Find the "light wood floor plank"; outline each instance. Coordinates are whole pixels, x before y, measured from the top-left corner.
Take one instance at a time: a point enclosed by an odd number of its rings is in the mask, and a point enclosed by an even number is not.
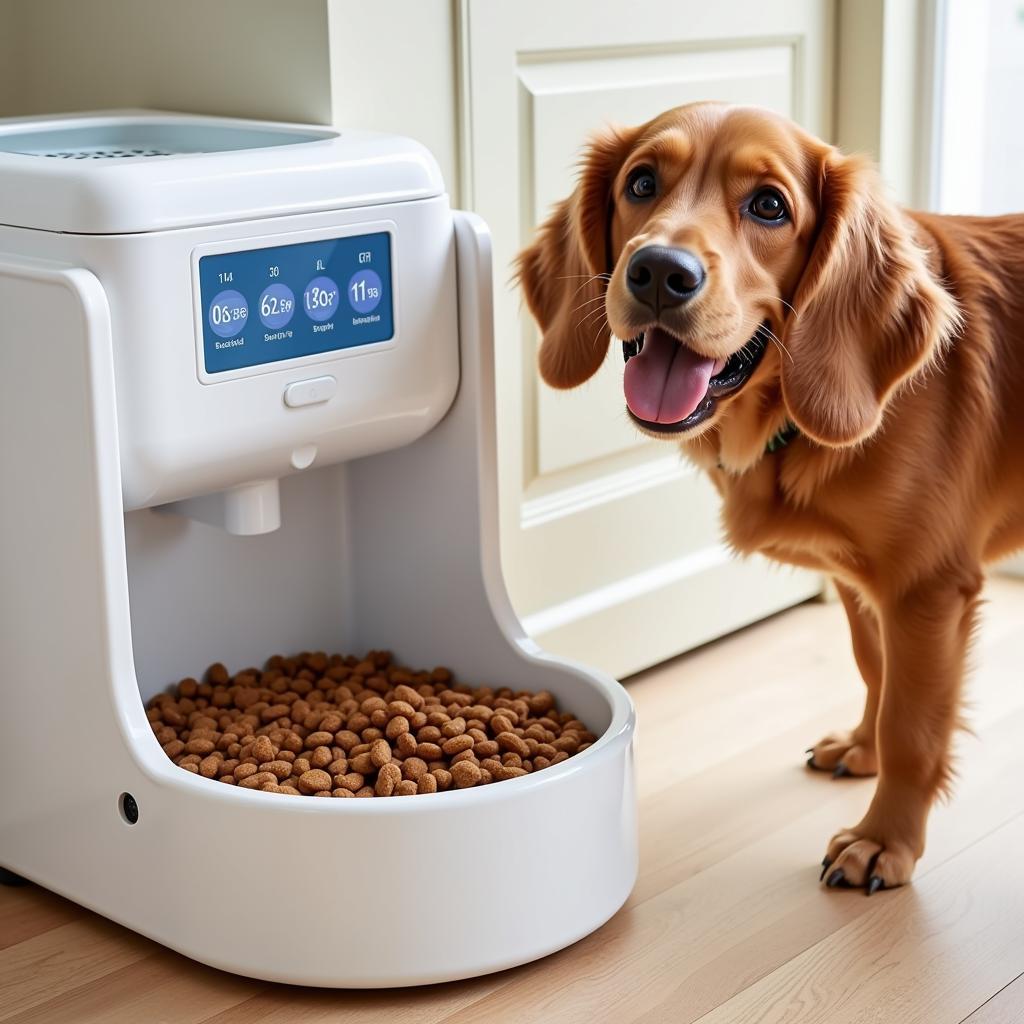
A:
[[[914,886],[889,895],[887,901],[872,901],[871,910],[700,1019],[702,1024],[852,1024],[870,1019],[898,1021],[902,1024],[958,1024],[976,1007],[1017,976],[1024,958],[1024,886],[1009,878],[1008,852],[1024,850],[1024,814],[927,874]]]
[[[156,1019],[172,1024],[197,1024],[208,1017],[212,1010],[234,1006],[247,997],[253,987],[252,982],[194,963],[173,953],[151,945],[152,954],[45,1001],[6,1019],[5,1024],[150,1024]]]
[[[0,887],[0,951],[59,926],[81,918],[84,912],[81,908],[54,894],[33,886],[27,886],[22,888]]]
[[[154,946],[125,929],[83,911],[82,919],[57,927],[0,951],[0,1022],[41,1003],[108,975],[152,953]]]
[[[1024,974],[1021,974],[992,997],[965,1020],[963,1024],[1020,1024],[1024,1019]]]

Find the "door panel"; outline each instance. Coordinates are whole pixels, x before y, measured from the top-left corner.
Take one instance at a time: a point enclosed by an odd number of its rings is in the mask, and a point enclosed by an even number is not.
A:
[[[489,221],[495,239],[498,399],[503,561],[512,599],[531,633],[546,646],[621,675],[644,667],[812,595],[820,589],[820,579],[810,574],[768,568],[761,560],[732,561],[719,536],[717,495],[671,445],[649,441],[632,428],[624,412],[621,389],[622,360],[616,344],[595,379],[574,392],[556,392],[540,383],[535,368],[538,334],[509,278],[514,257],[555,202],[571,192],[579,149],[588,135],[608,122],[639,123],[672,106],[705,98],[762,105],[794,117],[825,138],[831,131],[833,0],[793,0],[771,5],[740,0],[726,4],[648,1],[641,17],[624,16],[634,6],[605,0],[522,1],[462,0],[461,25],[464,190],[469,204]]]

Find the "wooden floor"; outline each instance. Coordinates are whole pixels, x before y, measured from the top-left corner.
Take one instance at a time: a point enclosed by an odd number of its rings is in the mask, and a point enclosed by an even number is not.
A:
[[[818,865],[832,830],[858,820],[873,783],[830,778],[804,769],[802,751],[827,730],[854,723],[861,697],[839,605],[807,605],[637,677],[628,686],[640,709],[641,878],[627,906],[596,934],[543,961],[485,979],[421,989],[358,993],[322,992],[247,981],[200,966],[36,888],[0,889],[0,1020],[9,1024],[327,1024],[333,1022],[550,1024],[655,1022],[721,1024],[866,1024],[1020,1024],[1024,1016],[1024,583],[997,579],[992,585],[970,693],[975,737],[963,736],[960,780],[954,802],[933,815],[929,847],[912,887],[867,898],[860,892],[826,891],[818,885]]]

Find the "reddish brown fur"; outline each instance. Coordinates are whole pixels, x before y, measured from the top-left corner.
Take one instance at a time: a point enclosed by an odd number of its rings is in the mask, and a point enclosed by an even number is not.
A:
[[[576,192],[557,209],[520,260],[520,278],[531,310],[544,330],[539,369],[553,387],[575,387],[597,370],[613,334],[627,338],[650,326],[624,286],[624,264],[637,247],[654,242],[694,249],[708,268],[708,284],[684,315],[663,314],[657,323],[705,356],[724,357],[739,349],[766,316],[779,337],[746,387],[723,402],[711,420],[678,439],[689,456],[707,471],[723,496],[723,526],[734,549],[818,570],[835,578],[848,615],[855,655],[868,691],[863,720],[853,731],[826,736],[813,750],[813,766],[880,776],[864,820],[832,838],[825,861],[849,885],[903,884],[923,850],[928,809],[950,781],[950,740],[958,722],[964,666],[982,586],[982,565],[1024,544],[1024,216],[950,217],[900,211],[888,201],[873,169],[767,112],[702,103],[668,112],[641,128],[608,132],[590,147]],[[744,197],[765,182],[782,188],[794,215],[786,229],[750,224],[737,214]],[[622,199],[625,175],[640,162],[657,168],[658,201],[639,205]],[[780,452],[766,453],[766,442],[789,420],[801,434]],[[608,317],[598,331],[592,317],[578,324],[602,302]]]

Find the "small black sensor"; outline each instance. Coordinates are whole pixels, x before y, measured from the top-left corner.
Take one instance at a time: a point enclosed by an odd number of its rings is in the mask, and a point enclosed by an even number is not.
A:
[[[129,793],[126,792],[121,794],[119,801],[119,807],[122,818],[127,824],[134,825],[139,820],[139,808],[136,799]]]

